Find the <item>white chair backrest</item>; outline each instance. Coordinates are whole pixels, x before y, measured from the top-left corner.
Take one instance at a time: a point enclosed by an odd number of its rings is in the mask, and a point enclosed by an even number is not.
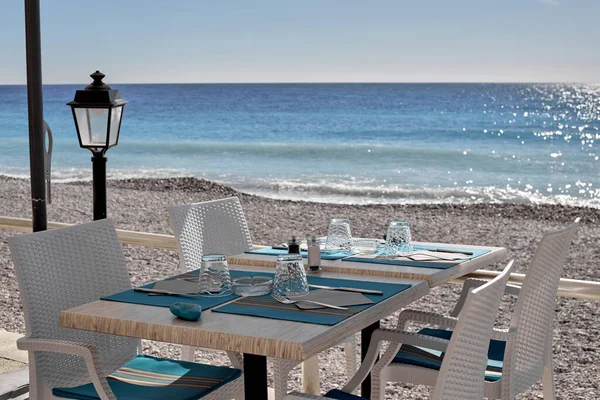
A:
[[[170,222],[178,243],[181,266],[184,271],[200,269],[201,259],[204,254],[223,254],[227,256],[242,253],[252,249],[252,245],[249,231],[241,204],[237,197],[229,198],[199,203],[175,206],[169,207]]]
[[[433,400],[481,400],[484,395],[484,376],[487,364],[487,353],[501,297],[513,266],[513,261],[510,261],[502,273],[487,283],[473,290],[469,293],[444,357],[432,397]]]
[[[139,340],[117,336],[64,328],[58,325],[59,315],[61,311],[131,288],[129,277],[120,243],[113,223],[109,219],[60,229],[15,236],[8,239],[16,272],[25,317],[27,334],[32,339],[62,340],[92,345],[99,350],[101,373],[107,375],[135,357]],[[80,357],[58,353],[36,352],[35,357],[35,368],[37,376],[42,378],[50,388],[74,386],[91,382],[85,364]]]
[[[551,351],[551,341],[553,330],[553,318],[555,313],[556,295],[560,278],[565,262],[566,256],[576,230],[579,225],[579,217],[575,222],[562,230],[545,234],[539,244],[527,270],[525,279],[519,294],[511,322],[511,328],[517,331],[515,343],[512,351],[507,347],[505,357],[505,364],[508,359],[511,364],[510,382],[504,382],[505,389],[510,391],[509,397],[511,398],[528,389],[539,380],[542,375],[547,351]]]

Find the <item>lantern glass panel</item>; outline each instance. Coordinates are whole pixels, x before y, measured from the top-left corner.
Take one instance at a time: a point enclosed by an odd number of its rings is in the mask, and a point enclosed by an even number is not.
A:
[[[116,145],[117,143],[123,108],[122,106],[111,109],[111,113],[110,130],[109,143],[109,147]]]
[[[98,108],[74,108],[75,112],[82,145],[89,147],[107,147],[108,114],[108,109]]]

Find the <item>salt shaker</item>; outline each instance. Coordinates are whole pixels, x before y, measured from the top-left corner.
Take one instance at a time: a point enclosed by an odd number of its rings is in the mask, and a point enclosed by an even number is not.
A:
[[[307,239],[308,253],[308,265],[310,271],[319,271],[321,262],[320,253],[320,243],[315,236],[312,236]]]

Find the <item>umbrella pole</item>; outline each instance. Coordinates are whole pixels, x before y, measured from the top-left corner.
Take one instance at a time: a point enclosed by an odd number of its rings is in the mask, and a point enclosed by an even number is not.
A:
[[[26,40],[28,107],[29,125],[30,171],[33,232],[47,230],[47,221],[44,152],[45,148],[44,138],[45,132],[43,114],[41,49],[40,6],[39,0],[25,0],[25,18]]]

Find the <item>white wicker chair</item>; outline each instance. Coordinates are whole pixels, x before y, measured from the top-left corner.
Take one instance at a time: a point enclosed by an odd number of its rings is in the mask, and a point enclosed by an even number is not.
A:
[[[143,356],[137,356],[140,343],[137,339],[64,328],[58,326],[58,318],[61,311],[131,288],[131,284],[122,249],[113,224],[109,219],[81,225],[24,235],[15,236],[8,239],[17,275],[26,324],[27,335],[16,343],[19,349],[29,351],[30,395],[32,399],[41,400],[65,397],[60,388],[71,388],[85,385],[100,400],[115,400],[114,385],[125,387],[122,379],[110,375],[121,371],[121,367],[133,361],[150,362],[156,361],[176,368],[204,368],[226,374],[240,371],[231,368],[206,366]],[[227,382],[222,386],[202,397],[208,400],[243,399],[243,378],[239,377]],[[155,390],[144,385],[145,390]]]
[[[252,249],[252,242],[242,207],[237,197],[169,207],[170,222],[178,243],[181,268],[184,272],[195,270],[200,268],[202,256],[206,254],[224,254],[228,256],[243,253]]]
[[[556,303],[555,298],[566,255],[574,234],[579,224],[579,218],[564,230],[545,234],[537,248],[529,267],[522,287],[506,285],[505,294],[519,295],[517,301],[509,329],[495,329],[489,348],[489,364],[486,372],[485,397],[499,399],[512,399],[518,394],[528,389],[542,378],[545,399],[555,399],[552,359],[552,324]],[[436,382],[439,374],[439,361],[427,354],[416,354],[414,348],[397,345],[388,348],[378,365],[380,369],[374,368],[374,373],[381,377],[378,385],[374,384],[373,393],[378,394],[387,382],[403,382],[433,386]],[[439,327],[439,329],[424,329],[419,331],[435,337],[447,336],[456,322],[456,317],[462,314],[463,304],[469,290],[485,283],[485,280],[470,279],[465,282],[461,296],[450,317],[431,313],[414,310],[404,310],[399,317],[397,329],[406,329],[410,321]]]
[[[378,386],[383,360],[376,361],[382,341],[391,342],[390,346],[401,343],[407,345],[426,347],[445,353],[432,396],[432,400],[481,400],[484,395],[484,375],[487,363],[487,355],[482,349],[486,348],[492,335],[494,322],[501,296],[513,266],[512,260],[501,274],[478,288],[469,290],[462,313],[458,319],[454,319],[454,333],[450,340],[414,333],[385,329],[378,329],[373,334],[366,357],[358,372],[343,389],[330,391],[323,397],[294,393],[285,400],[315,399],[328,399],[349,400],[362,398],[348,394],[357,388],[371,369],[373,386]],[[383,392],[371,392],[371,399],[383,399]]]
[[[243,253],[253,248],[248,227],[242,207],[238,197],[232,197],[223,199],[191,204],[180,205],[169,207],[170,222],[178,243],[181,269],[185,272],[200,268],[202,254],[224,254],[228,256]],[[273,365],[275,400],[283,399],[287,392],[287,384],[289,372],[298,365],[298,361],[279,359],[270,359]],[[356,346],[355,335],[344,341],[346,360],[346,370],[348,378],[356,372]],[[193,348],[185,346],[182,352],[182,359],[192,361],[194,356]],[[230,352],[228,354],[234,366],[239,367],[241,363],[241,355]]]

